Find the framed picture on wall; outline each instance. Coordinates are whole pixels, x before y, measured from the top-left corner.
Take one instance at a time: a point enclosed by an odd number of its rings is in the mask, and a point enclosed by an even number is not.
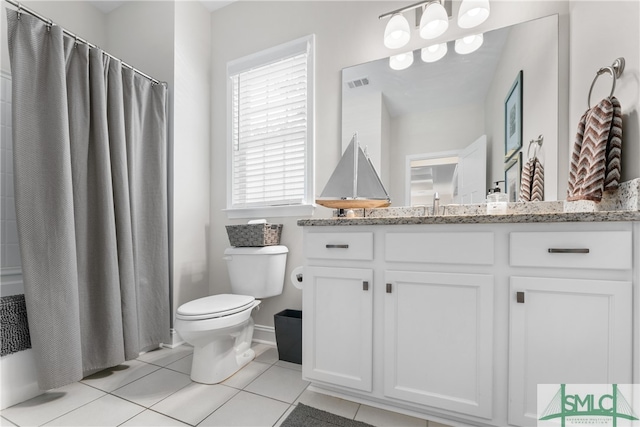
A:
[[[520,151],[517,155],[512,157],[505,165],[505,190],[507,193],[509,202],[514,202],[518,201],[520,188],[522,165],[522,154]]]
[[[522,70],[520,70],[506,97],[504,105],[505,123],[505,162],[507,162],[515,153],[519,151],[522,146],[522,98],[523,76]]]

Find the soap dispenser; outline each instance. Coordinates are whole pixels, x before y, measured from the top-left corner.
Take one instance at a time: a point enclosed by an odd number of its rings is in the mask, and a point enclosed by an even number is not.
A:
[[[487,214],[507,214],[508,196],[506,192],[502,192],[499,184],[505,181],[494,181],[495,187],[489,190],[487,197]]]

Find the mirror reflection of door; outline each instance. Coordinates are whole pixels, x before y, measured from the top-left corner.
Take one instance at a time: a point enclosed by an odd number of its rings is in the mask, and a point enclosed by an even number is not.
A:
[[[457,180],[454,180],[459,159],[457,152],[430,153],[408,156],[409,170],[410,177],[408,189],[409,193],[407,197],[410,206],[431,205],[433,202],[434,196],[437,191],[440,198],[440,203],[444,205],[453,203],[454,197],[457,193]]]
[[[429,206],[433,203],[434,195],[438,193],[440,200],[440,205],[455,204],[482,203],[485,199],[486,189],[486,136],[483,135],[463,150],[459,150],[409,155],[406,158],[406,187],[405,200],[409,206]]]

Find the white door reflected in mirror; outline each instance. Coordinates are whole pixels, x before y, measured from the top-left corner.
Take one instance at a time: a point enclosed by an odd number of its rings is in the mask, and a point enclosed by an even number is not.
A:
[[[435,192],[439,194],[441,206],[452,204],[482,203],[485,199],[486,185],[486,136],[483,135],[465,149],[432,153],[425,153],[406,156],[406,192],[405,196],[406,204],[413,206],[431,206]]]

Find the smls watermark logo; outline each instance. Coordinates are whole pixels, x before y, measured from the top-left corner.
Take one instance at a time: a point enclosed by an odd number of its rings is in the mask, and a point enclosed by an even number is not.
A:
[[[601,426],[624,427],[640,427],[640,422],[637,414],[640,407],[640,385],[596,384],[539,384],[538,389],[538,426],[559,426],[563,427],[572,426]]]

